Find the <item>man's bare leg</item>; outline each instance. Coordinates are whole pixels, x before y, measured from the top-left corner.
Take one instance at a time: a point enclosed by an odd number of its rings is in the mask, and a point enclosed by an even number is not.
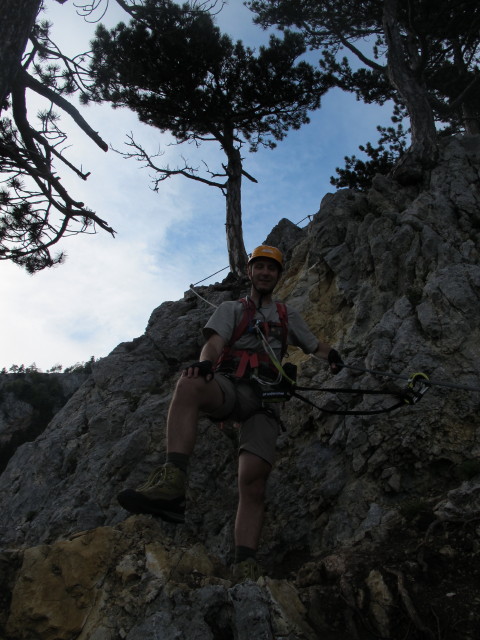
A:
[[[167,419],[167,451],[188,455],[192,454],[196,438],[197,424],[200,411],[213,412],[221,407],[224,401],[224,395],[219,385],[214,379],[206,381],[204,377],[196,376],[182,375],[178,381],[170,406]]]
[[[188,459],[193,450],[196,438],[197,422],[199,410],[214,411],[223,405],[223,392],[216,381],[192,374],[191,367],[179,379],[170,407],[167,422],[167,464],[153,471],[145,483],[136,489],[127,489],[119,493],[117,498],[122,507],[133,513],[150,513],[168,521],[177,523],[184,522],[186,479]]]
[[[261,458],[244,450],[239,457],[238,483],[239,491],[239,500],[235,524],[235,545],[256,551],[258,547],[263,523],[265,490],[268,477],[271,471],[271,465]]]

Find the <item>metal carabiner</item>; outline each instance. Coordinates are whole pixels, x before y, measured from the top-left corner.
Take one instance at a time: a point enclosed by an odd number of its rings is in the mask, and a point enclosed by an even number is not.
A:
[[[423,372],[417,372],[410,376],[405,390],[403,396],[404,402],[407,404],[414,404],[418,402],[429,389],[430,387],[429,377]]]

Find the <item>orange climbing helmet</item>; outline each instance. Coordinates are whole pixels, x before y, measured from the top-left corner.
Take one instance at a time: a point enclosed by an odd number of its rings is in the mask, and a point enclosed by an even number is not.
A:
[[[260,245],[254,249],[249,257],[248,264],[249,266],[254,260],[262,258],[268,258],[274,260],[279,266],[281,271],[283,268],[283,255],[281,251],[277,248],[266,245]]]

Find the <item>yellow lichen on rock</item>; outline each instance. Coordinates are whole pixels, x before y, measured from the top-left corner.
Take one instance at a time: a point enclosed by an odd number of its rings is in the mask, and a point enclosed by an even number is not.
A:
[[[69,540],[57,542],[53,545],[43,545],[26,549],[24,553],[23,563],[18,575],[13,592],[10,614],[7,624],[7,633],[13,637],[28,640],[37,636],[43,640],[66,640],[79,635],[99,596],[101,581],[109,569],[115,544],[119,534],[111,527],[102,527]]]

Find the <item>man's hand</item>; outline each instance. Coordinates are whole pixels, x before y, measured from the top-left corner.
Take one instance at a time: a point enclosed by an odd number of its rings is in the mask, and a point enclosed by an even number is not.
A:
[[[198,361],[191,364],[183,370],[182,375],[189,378],[203,376],[207,382],[214,378],[213,364],[211,360],[204,360],[202,361]]]
[[[337,375],[342,368],[344,364],[338,351],[332,348],[329,352],[327,358],[328,356],[328,361],[330,366],[330,370],[333,375]]]

